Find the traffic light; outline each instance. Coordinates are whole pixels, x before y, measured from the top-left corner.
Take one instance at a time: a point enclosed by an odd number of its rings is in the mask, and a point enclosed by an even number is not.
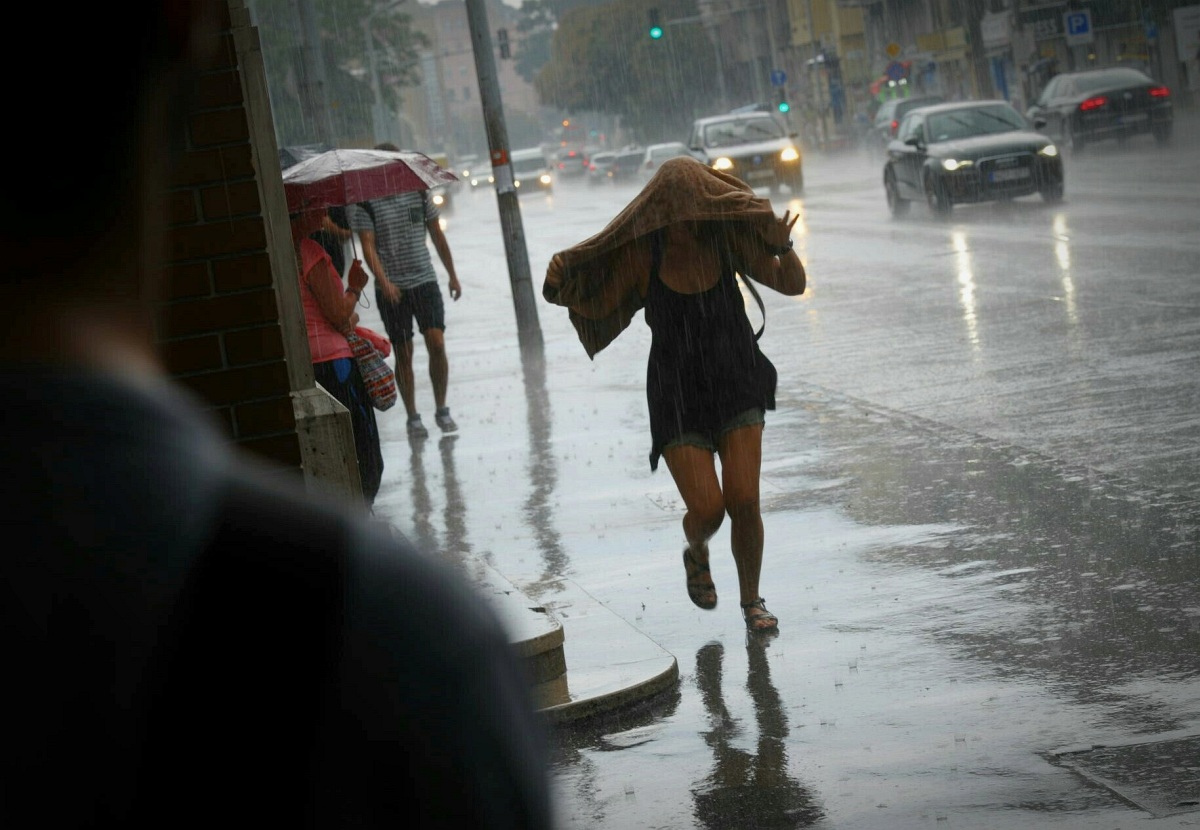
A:
[[[663,38],[664,31],[660,19],[659,9],[656,7],[652,7],[648,10],[649,28],[649,35],[651,39],[656,40]]]
[[[502,28],[497,30],[497,39],[500,59],[509,59],[511,55],[507,29]]]
[[[778,111],[782,113],[788,113],[790,110],[790,104],[787,99],[788,98],[786,90],[780,87],[777,92],[778,101],[777,106]]]

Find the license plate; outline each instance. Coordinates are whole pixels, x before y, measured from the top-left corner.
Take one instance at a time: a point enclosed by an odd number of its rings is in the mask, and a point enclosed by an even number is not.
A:
[[[1004,182],[1030,178],[1030,171],[1026,168],[1014,168],[1012,169],[997,170],[992,172],[990,178],[992,182]]]
[[[773,169],[768,168],[766,169],[751,170],[747,172],[747,178],[754,179],[763,179],[772,177],[774,173]]]
[[[1148,119],[1148,113],[1131,113],[1123,115],[1119,118],[1119,122],[1123,124],[1143,122]]]

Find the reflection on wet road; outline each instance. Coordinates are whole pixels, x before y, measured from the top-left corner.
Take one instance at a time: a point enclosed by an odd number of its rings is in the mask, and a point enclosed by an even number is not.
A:
[[[713,753],[713,769],[693,792],[696,816],[700,825],[714,830],[734,827],[775,828],[797,828],[810,826],[822,816],[822,809],[808,790],[789,774],[787,740],[790,731],[780,695],[772,683],[766,653],[769,641],[747,638],[748,674],[746,685],[753,703],[757,736],[753,751],[745,750],[736,745],[745,730],[725,704],[722,690],[724,646],[719,642],[707,643],[696,654],[696,684],[712,725],[705,738]]]
[[[564,828],[610,829],[774,826],[880,828],[1123,827],[1146,814],[1050,760],[1052,749],[1200,730],[1200,312],[1195,221],[1200,212],[1200,163],[1178,142],[1170,169],[1136,152],[1101,149],[1068,166],[1067,201],[964,206],[943,222],[916,208],[904,223],[888,218],[877,169],[861,157],[812,159],[804,198],[776,204],[801,214],[796,243],[811,272],[810,290],[798,299],[769,296],[763,348],[780,370],[779,405],[764,431],[764,593],[783,630],[767,649],[749,648],[731,591],[736,582],[726,527],[712,542],[713,572],[723,603],[710,613],[689,604],[678,559],[681,514],[669,476],[648,472],[644,386],[648,331],[639,321],[589,363],[564,312],[540,305],[545,354],[525,361],[517,350],[509,285],[496,266],[503,248],[489,193],[462,200],[447,227],[466,298],[448,309],[452,403],[462,431],[436,454],[405,441],[402,419],[381,418],[387,468],[378,508],[414,540],[466,565],[480,557],[552,610],[564,579],[573,581],[678,657],[680,687],[653,707],[559,735],[554,773]],[[552,253],[597,232],[633,193],[565,188],[521,203],[536,283]]]

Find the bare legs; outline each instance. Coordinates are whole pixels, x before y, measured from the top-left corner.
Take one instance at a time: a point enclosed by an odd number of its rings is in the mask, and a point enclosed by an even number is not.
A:
[[[739,580],[740,603],[744,604],[758,600],[764,537],[759,501],[762,425],[751,425],[730,431],[723,436],[718,451],[721,461],[721,479],[719,483],[713,455],[706,450],[691,446],[665,448],[663,455],[686,507],[682,528],[696,563],[706,564],[708,560],[707,542],[720,527],[726,514],[731,520],[731,545]],[[750,620],[767,616],[761,609],[751,608],[745,612]],[[764,618],[761,628],[774,628]]]
[[[433,389],[436,407],[440,409],[445,406],[448,382],[448,360],[445,349],[443,329],[428,329],[423,333],[429,358],[429,373]],[[413,341],[409,339],[393,345],[396,349],[396,377],[400,395],[409,417],[416,415],[413,362]]]

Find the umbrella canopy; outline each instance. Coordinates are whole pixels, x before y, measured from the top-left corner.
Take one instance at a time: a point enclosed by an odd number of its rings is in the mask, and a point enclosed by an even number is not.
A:
[[[405,192],[428,189],[433,186],[454,182],[457,178],[426,155],[413,151],[396,152],[370,149],[333,149],[308,158],[284,171],[283,178],[289,213],[315,207],[344,206]]]
[[[647,244],[650,234],[674,223],[688,221],[712,221],[745,223],[760,234],[777,221],[770,200],[758,196],[741,180],[687,156],[665,160],[641,192],[600,233],[552,257],[542,289],[545,300],[566,308],[589,357],[593,357],[623,331],[644,303],[637,287],[646,276],[618,264],[629,261],[623,254],[626,247]]]

